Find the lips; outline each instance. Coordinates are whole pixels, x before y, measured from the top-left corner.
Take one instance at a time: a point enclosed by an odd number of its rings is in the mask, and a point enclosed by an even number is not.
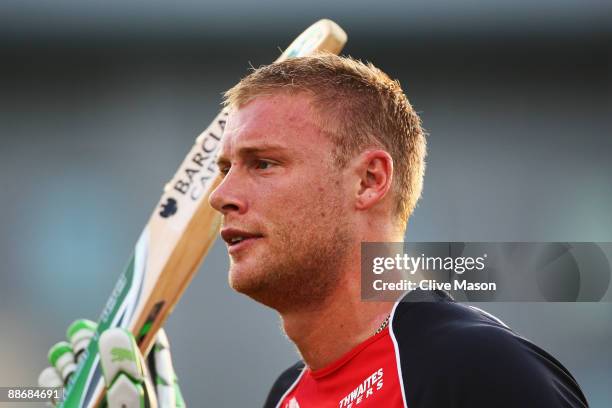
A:
[[[226,242],[229,248],[230,252],[233,252],[240,247],[244,247],[248,244],[252,243],[258,239],[263,238],[262,234],[250,232],[249,231],[233,228],[223,228],[221,232],[222,239]]]

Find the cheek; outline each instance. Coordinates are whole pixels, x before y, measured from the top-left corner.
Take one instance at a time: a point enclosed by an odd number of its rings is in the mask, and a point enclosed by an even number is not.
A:
[[[291,183],[287,182],[280,182],[261,188],[253,199],[253,205],[258,208],[258,212],[269,213],[274,213],[276,217],[285,215],[290,217],[298,215],[311,204],[313,200],[317,200],[317,194],[312,192],[312,186],[300,181]]]
[[[286,208],[291,208],[296,218],[305,223],[304,228],[325,227],[325,228],[338,222],[347,215],[346,208],[347,201],[341,190],[333,183],[328,183],[325,185],[320,184],[310,185],[294,195],[295,199],[293,204],[287,203]]]
[[[296,171],[295,176],[283,180],[277,179],[258,187],[256,194],[251,195],[251,206],[257,214],[263,217],[263,221],[277,226],[284,225],[301,228],[308,229],[313,221],[320,222],[322,218],[333,223],[332,218],[345,215],[349,205],[341,176],[331,178],[329,172],[320,173],[311,169],[300,173],[301,177],[297,177]]]

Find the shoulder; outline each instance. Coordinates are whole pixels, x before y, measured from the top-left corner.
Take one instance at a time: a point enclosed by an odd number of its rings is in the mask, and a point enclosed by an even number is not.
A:
[[[278,403],[284,395],[292,386],[301,374],[304,367],[304,362],[299,361],[281,373],[272,386],[264,404],[264,408],[275,408],[278,404]]]
[[[519,338],[512,330],[499,319],[492,315],[474,307],[455,302],[449,295],[442,291],[433,291],[431,292],[412,292],[405,296],[394,308],[391,323],[393,333],[402,345],[417,345],[434,347],[459,341],[471,340],[482,335],[488,336],[493,335],[497,339]]]
[[[409,299],[396,305],[390,327],[397,353],[404,389],[414,391],[406,394],[408,405],[413,407],[428,406],[470,407],[491,406],[501,407],[510,406],[561,406],[582,407],[587,405],[585,398],[575,380],[566,368],[552,356],[528,340],[518,335],[497,318],[477,308],[457,303],[448,294],[442,293],[430,293],[427,299]]]

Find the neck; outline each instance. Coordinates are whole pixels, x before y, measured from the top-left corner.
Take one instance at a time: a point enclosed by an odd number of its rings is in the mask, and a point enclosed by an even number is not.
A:
[[[379,224],[377,234],[366,234],[356,243],[343,271],[342,277],[335,290],[322,302],[309,308],[301,308],[297,310],[280,311],[285,333],[294,342],[307,366],[314,370],[321,369],[337,360],[356,346],[375,334],[377,330],[389,315],[393,307],[393,302],[374,302],[361,300],[360,254],[361,250],[361,242],[396,242],[403,241],[403,231],[381,229]]]
[[[311,369],[315,370],[325,367],[336,360],[366,339],[374,335],[391,311],[393,304],[388,302],[361,302],[360,297],[349,297],[342,294],[336,294],[326,305],[317,310],[299,311],[281,315],[286,334],[296,345],[304,361]]]

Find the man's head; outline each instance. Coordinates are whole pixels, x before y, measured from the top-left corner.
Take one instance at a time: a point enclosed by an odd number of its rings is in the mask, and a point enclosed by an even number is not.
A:
[[[230,283],[235,289],[279,310],[320,304],[345,277],[342,272],[359,266],[358,252],[360,241],[385,239],[385,231],[402,231],[420,195],[424,170],[425,140],[419,119],[404,95],[398,83],[376,68],[351,59],[324,54],[318,56],[294,59],[258,68],[225,94],[230,111],[219,161],[225,179],[211,197],[211,204],[224,215],[223,238],[228,241],[231,260]]]
[[[254,71],[226,93],[225,104],[233,109],[237,109],[258,97],[280,93],[291,94],[303,93],[309,95],[317,114],[316,120],[333,142],[335,162],[342,168],[358,153],[370,147],[384,149],[392,156],[394,168],[392,192],[394,196],[396,221],[401,225],[405,225],[421,194],[424,170],[426,143],[420,120],[404,94],[398,81],[390,79],[386,74],[371,64],[365,64],[356,60],[331,54],[320,54],[314,57],[298,58],[262,67]]]

